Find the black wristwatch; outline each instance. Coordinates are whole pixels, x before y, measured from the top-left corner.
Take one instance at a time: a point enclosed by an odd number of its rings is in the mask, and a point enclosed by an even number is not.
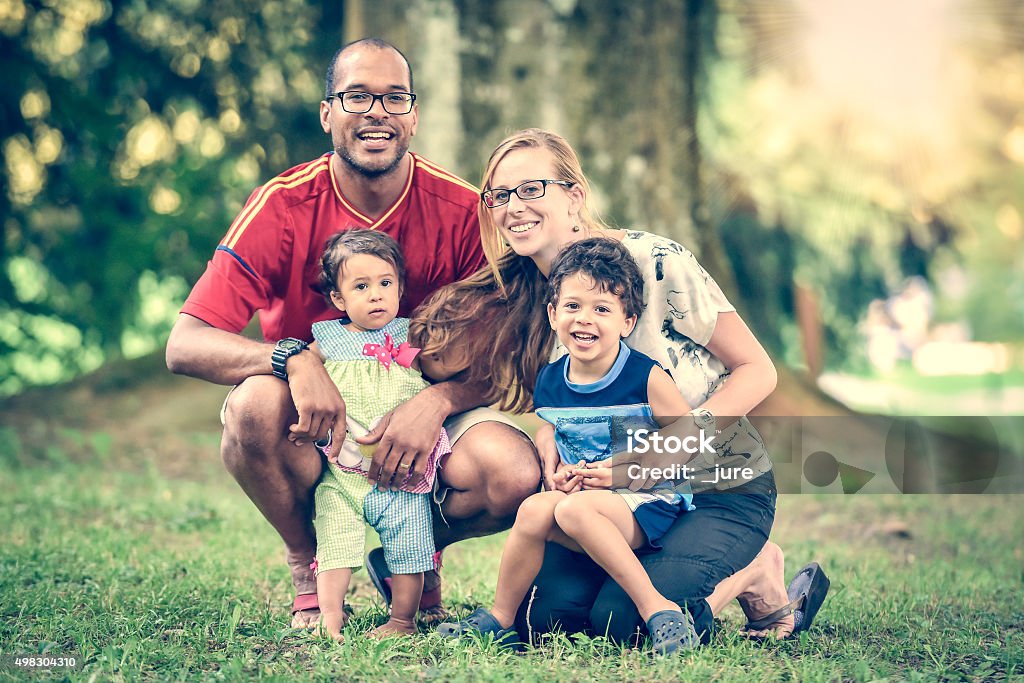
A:
[[[286,365],[288,359],[308,348],[308,344],[300,339],[294,338],[285,338],[278,341],[272,353],[271,360],[273,375],[285,381],[288,381],[288,375]]]

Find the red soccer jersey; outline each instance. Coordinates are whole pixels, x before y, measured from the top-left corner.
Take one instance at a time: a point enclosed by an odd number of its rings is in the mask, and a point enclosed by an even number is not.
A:
[[[311,341],[312,323],[340,316],[318,291],[319,260],[326,240],[336,232],[357,227],[378,229],[398,240],[406,262],[406,282],[399,315],[406,316],[438,288],[471,275],[484,264],[477,218],[478,195],[475,187],[412,152],[412,172],[398,200],[376,220],[364,215],[346,200],[331,167],[332,153],[293,168],[255,190],[225,236],[181,310],[217,328],[239,333],[258,310],[264,339],[271,342],[289,336]]]

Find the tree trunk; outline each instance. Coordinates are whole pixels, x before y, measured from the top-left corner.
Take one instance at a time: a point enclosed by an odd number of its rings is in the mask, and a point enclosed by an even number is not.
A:
[[[615,226],[645,229],[673,238],[692,250],[743,315],[745,304],[720,235],[711,218],[699,132],[704,68],[713,46],[717,12],[716,0],[657,0],[647,3],[609,3],[596,0],[580,0],[574,4],[537,3],[529,13],[506,3],[488,4],[457,0],[415,0],[410,3],[381,0],[371,6],[360,0],[347,0],[345,12],[346,40],[375,34],[394,42],[408,55],[416,71],[422,121],[415,148],[473,182],[478,182],[485,160],[497,142],[514,129],[536,126],[562,133],[578,151],[585,171],[591,176],[601,213]],[[834,415],[848,412],[800,374],[778,365],[779,389],[757,410],[762,414]]]
[[[794,287],[795,295],[795,313],[800,334],[803,353],[809,376],[817,380],[823,370],[823,336],[822,323],[819,310],[818,297],[812,289],[798,283]]]

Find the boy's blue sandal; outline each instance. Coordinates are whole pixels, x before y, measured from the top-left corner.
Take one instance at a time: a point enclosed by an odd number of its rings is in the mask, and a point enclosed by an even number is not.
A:
[[[494,641],[503,647],[509,647],[518,651],[522,649],[522,645],[515,627],[503,628],[493,615],[484,608],[478,608],[464,619],[458,622],[445,622],[438,625],[436,632],[443,637],[450,638],[458,638],[478,634],[482,636],[493,635]]]
[[[745,631],[761,631],[772,626],[782,618],[790,614],[794,614],[794,627],[791,634],[795,635],[810,628],[827,595],[830,585],[830,581],[818,563],[812,562],[801,569],[788,586],[787,591],[790,602],[778,610],[760,619],[748,622],[744,628]]]
[[[647,621],[646,625],[652,641],[652,648],[655,654],[662,656],[671,654],[678,651],[692,649],[700,645],[700,638],[695,629],[692,618],[688,613],[672,610],[665,610],[654,613]]]

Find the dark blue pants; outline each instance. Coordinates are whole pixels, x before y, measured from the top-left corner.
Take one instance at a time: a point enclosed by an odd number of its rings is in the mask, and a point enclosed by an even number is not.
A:
[[[682,514],[660,541],[663,547],[660,551],[638,555],[656,588],[666,597],[689,611],[703,643],[709,642],[713,629],[713,616],[706,600],[719,582],[747,566],[761,550],[768,539],[775,515],[776,492],[773,474],[769,472],[728,492],[710,492],[695,494],[693,502],[697,510]],[[589,557],[569,550],[555,543],[547,543],[542,567],[517,616],[516,627],[521,637],[546,633],[558,629],[568,633],[581,632],[607,636],[615,641],[634,644],[646,630],[634,604],[625,592]]]

